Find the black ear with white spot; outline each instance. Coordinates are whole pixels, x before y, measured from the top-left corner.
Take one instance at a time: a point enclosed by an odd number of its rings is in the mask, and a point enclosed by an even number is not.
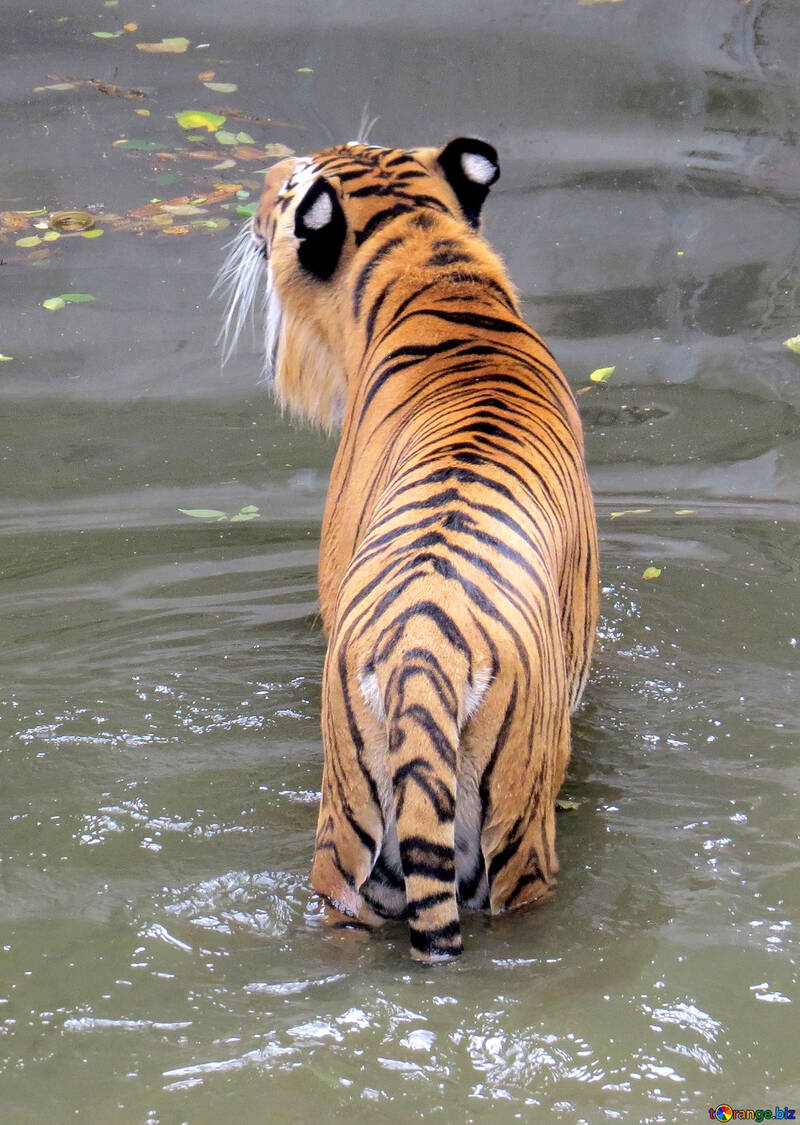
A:
[[[472,226],[477,228],[481,209],[489,191],[489,187],[496,182],[500,174],[497,153],[493,146],[479,139],[459,137],[449,142],[438,155],[438,162],[458,199],[465,217]]]
[[[336,269],[346,234],[346,220],[336,192],[331,184],[322,176],[314,181],[295,210],[294,233],[299,240],[298,257],[301,264],[306,270],[321,280],[328,280]]]

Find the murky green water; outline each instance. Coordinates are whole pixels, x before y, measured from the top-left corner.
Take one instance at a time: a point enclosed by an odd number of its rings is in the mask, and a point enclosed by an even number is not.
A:
[[[377,143],[434,143],[467,131],[495,141],[504,175],[488,209],[487,233],[507,257],[533,323],[544,331],[581,396],[602,533],[604,594],[600,644],[565,791],[581,806],[560,816],[560,889],[546,908],[512,918],[467,920],[465,958],[435,971],[411,964],[402,927],[370,940],[319,932],[306,892],[320,772],[318,718],[323,642],[315,615],[315,555],[331,442],[281,421],[258,384],[256,348],[220,374],[213,348],[219,310],[206,296],[230,231],[209,228],[183,237],[118,231],[54,241],[36,266],[10,235],[1,244],[0,391],[0,1120],[160,1125],[316,1121],[696,1121],[715,1106],[797,1106],[798,731],[800,493],[800,361],[781,342],[798,332],[800,27],[795,0],[635,0],[583,6],[575,0],[404,5],[233,0],[216,8],[175,0],[4,2],[0,11],[1,210],[89,207],[121,214],[154,198],[208,191],[214,180],[256,186],[258,161],[212,172],[208,162],[112,146],[121,137],[148,140],[170,154],[188,146],[174,112],[232,107],[303,128],[241,122],[256,146],[279,142],[301,151],[354,135],[366,98],[378,114]],[[87,87],[33,93],[66,77],[154,89],[145,104]],[[202,523],[177,509],[216,508],[232,514],[251,504],[262,514],[251,522]],[[147,55],[134,45],[182,35],[191,41],[184,55]],[[62,292],[93,293],[97,301],[48,313],[39,302]],[[216,95],[196,77],[208,70],[240,90]],[[615,364],[608,386],[588,384],[591,369]]]

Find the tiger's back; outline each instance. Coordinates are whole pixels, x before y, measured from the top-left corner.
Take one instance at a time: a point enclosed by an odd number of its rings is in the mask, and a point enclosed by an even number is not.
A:
[[[299,412],[330,424],[342,409],[342,432],[329,487],[320,554],[320,597],[329,644],[323,683],[324,770],[312,883],[342,914],[371,924],[383,917],[408,917],[414,956],[433,961],[461,952],[458,903],[501,912],[545,896],[556,877],[555,802],[570,753],[570,716],[586,681],[597,614],[596,530],[577,411],[568,385],[542,341],[525,325],[501,262],[476,231],[480,207],[498,172],[494,150],[483,142],[460,139],[440,150],[386,150],[364,145],[340,146],[271,171],[253,231],[268,260],[273,307],[267,357],[274,363],[277,396]]]

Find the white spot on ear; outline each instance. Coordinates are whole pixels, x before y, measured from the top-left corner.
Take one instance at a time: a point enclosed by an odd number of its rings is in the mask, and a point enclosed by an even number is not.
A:
[[[463,171],[467,178],[476,183],[487,184],[492,180],[496,172],[496,166],[492,161],[480,154],[466,152],[461,155],[461,164]]]
[[[303,222],[305,226],[313,230],[319,230],[326,226],[331,220],[333,212],[333,207],[331,199],[327,192],[323,192],[317,199],[312,206],[303,216]]]

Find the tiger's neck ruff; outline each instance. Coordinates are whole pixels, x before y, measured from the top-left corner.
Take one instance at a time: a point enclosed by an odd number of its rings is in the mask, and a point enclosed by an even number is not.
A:
[[[586,681],[597,615],[596,527],[584,462],[581,426],[570,389],[545,345],[524,323],[503,265],[477,232],[480,209],[499,172],[495,150],[482,141],[461,138],[437,149],[396,150],[354,143],[276,165],[267,176],[261,205],[221,275],[232,291],[225,332],[236,339],[267,266],[267,365],[279,401],[297,415],[342,431],[326,504],[319,573],[323,620],[329,639],[323,686],[324,773],[311,883],[340,913],[371,925],[384,917],[407,917],[414,956],[428,961],[461,952],[458,903],[500,912],[545,897],[557,874],[554,805],[570,753],[570,716]]]

